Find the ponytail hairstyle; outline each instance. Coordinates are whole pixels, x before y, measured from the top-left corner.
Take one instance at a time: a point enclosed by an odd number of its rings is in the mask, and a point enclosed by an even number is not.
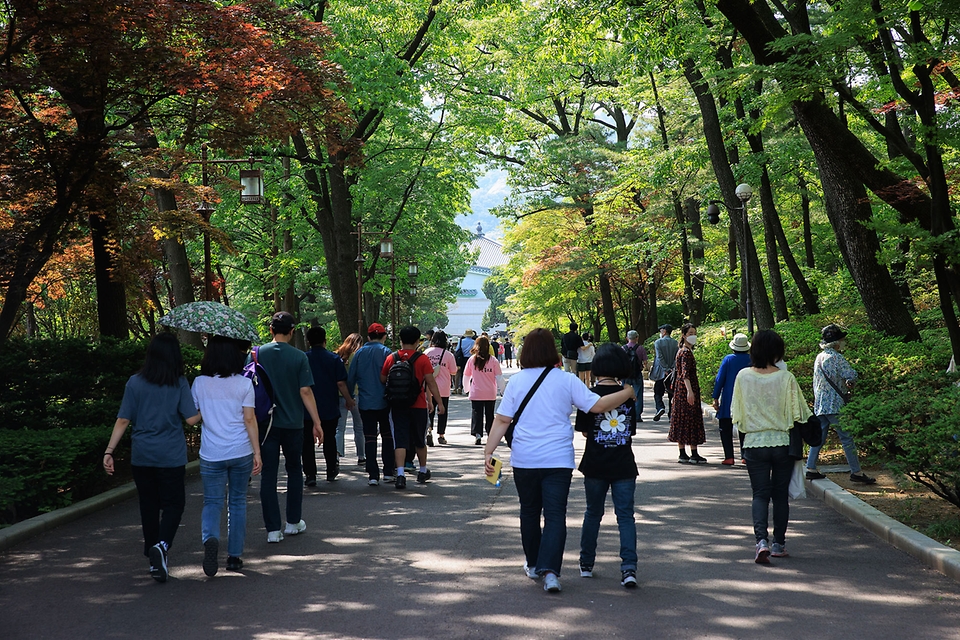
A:
[[[490,344],[489,339],[485,336],[481,335],[476,341],[470,352],[475,353],[475,367],[482,370],[486,365],[491,356],[490,351]]]

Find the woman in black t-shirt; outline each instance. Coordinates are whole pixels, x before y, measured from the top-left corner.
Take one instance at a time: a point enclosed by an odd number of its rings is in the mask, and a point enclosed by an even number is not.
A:
[[[585,434],[587,444],[579,468],[584,477],[586,507],[581,534],[580,571],[582,577],[592,577],[598,535],[608,490],[610,491],[619,528],[621,555],[621,584],[629,589],[637,587],[636,571],[637,567],[636,532],[634,513],[634,494],[638,472],[632,449],[632,437],[636,432],[634,401],[630,400],[611,411],[600,414],[589,414],[578,410],[575,429]],[[598,381],[591,391],[603,396],[622,390],[622,380],[632,375],[631,365],[626,353],[615,344],[605,344],[597,350],[592,369]]]

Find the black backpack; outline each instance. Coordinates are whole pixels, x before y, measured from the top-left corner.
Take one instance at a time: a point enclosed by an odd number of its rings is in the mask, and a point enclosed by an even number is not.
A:
[[[414,363],[422,354],[418,351],[406,361],[400,359],[399,352],[393,354],[394,361],[387,374],[385,397],[391,406],[397,408],[406,408],[414,405],[422,390],[422,386],[415,375]]]
[[[631,379],[638,380],[643,378],[643,368],[641,360],[638,357],[636,352],[640,345],[636,345],[631,348],[628,344],[622,347],[628,356],[630,362],[632,374]]]

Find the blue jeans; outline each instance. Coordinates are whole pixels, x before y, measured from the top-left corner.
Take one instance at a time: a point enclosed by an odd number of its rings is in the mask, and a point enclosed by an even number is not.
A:
[[[226,499],[228,507],[227,521],[228,539],[227,552],[229,557],[241,557],[245,541],[248,480],[253,469],[253,454],[223,461],[207,461],[200,458],[200,471],[203,485],[204,501],[201,520],[202,541],[212,538],[220,539],[221,513]],[[227,486],[230,492],[227,497]]]
[[[282,525],[278,493],[278,479],[280,454],[282,449],[287,477],[286,508],[286,521],[295,524],[300,522],[302,514],[302,502],[304,483],[302,468],[303,429],[281,429],[273,427],[261,447],[262,467],[260,495],[264,524],[268,532],[282,530]]]
[[[641,377],[640,379],[625,379],[623,384],[629,384],[634,388],[636,397],[635,404],[635,416],[638,422],[642,415],[644,404],[643,396],[644,386],[644,381]]]
[[[634,513],[634,498],[636,478],[629,478],[610,481],[604,479],[584,477],[584,485],[586,500],[586,509],[583,521],[580,545],[580,565],[593,567],[595,560],[598,535],[604,511],[607,492],[610,490],[619,529],[620,545],[621,571],[637,570],[637,538]]]
[[[752,514],[756,541],[768,540],[768,525],[769,503],[773,501],[774,542],[784,544],[789,517],[788,488],[795,464],[794,458],[789,457],[789,446],[776,447],[750,447],[742,450],[746,463],[753,493],[752,506]]]
[[[513,473],[520,503],[520,522],[521,538],[527,566],[533,568],[540,574],[549,571],[559,576],[566,537],[566,509],[573,469],[559,468],[527,469],[523,468],[514,468]],[[541,529],[541,514],[543,518],[543,525]]]
[[[363,430],[363,425],[358,406],[355,404],[353,409],[348,412],[345,403],[345,399],[341,396],[339,400],[340,418],[337,427],[336,436],[337,448],[338,452],[341,457],[345,456],[345,433],[348,414],[352,416],[352,425],[356,450],[358,459],[365,458],[365,440]]]
[[[858,458],[856,445],[852,437],[838,426],[838,414],[827,414],[818,416],[820,421],[822,430],[822,443],[826,442],[829,426],[833,426],[840,440],[847,461],[852,474],[858,474],[862,471]],[[819,453],[822,445],[810,448],[806,465],[806,470],[816,470]]]

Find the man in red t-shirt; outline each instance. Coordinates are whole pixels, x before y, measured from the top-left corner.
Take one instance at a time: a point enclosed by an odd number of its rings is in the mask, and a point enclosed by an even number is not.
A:
[[[433,374],[433,367],[428,357],[421,355],[413,362],[414,374],[422,389],[411,407],[391,407],[391,420],[393,424],[395,447],[395,461],[397,468],[395,485],[397,489],[405,489],[404,465],[407,446],[413,446],[416,450],[420,467],[417,477],[417,482],[424,485],[430,478],[430,472],[426,465],[427,458],[426,433],[430,403],[433,398],[440,398],[440,393]],[[417,327],[409,326],[400,329],[401,350],[387,357],[381,371],[381,381],[386,384],[388,374],[398,354],[401,361],[407,361],[418,353],[418,347],[421,334]],[[438,414],[444,413],[443,403],[437,403]]]

